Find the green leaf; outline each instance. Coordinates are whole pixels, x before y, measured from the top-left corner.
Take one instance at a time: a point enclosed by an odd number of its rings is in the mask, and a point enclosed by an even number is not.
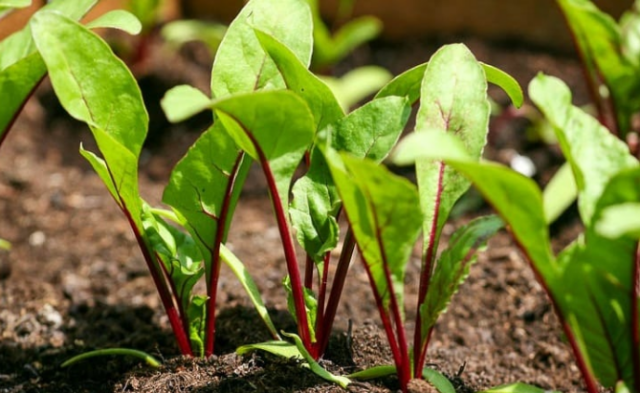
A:
[[[127,6],[135,17],[140,20],[146,32],[158,23],[160,8],[163,2],[162,0],[136,0],[127,2]]]
[[[620,20],[621,38],[622,52],[627,61],[628,61],[636,67],[640,66],[640,10],[636,1],[634,6],[629,10],[623,14]]]
[[[571,165],[579,193],[578,204],[582,220],[586,225],[590,225],[596,202],[600,196],[606,184],[613,175],[622,169],[637,166],[637,160],[630,155],[627,145],[614,136],[594,118],[588,115],[578,108],[571,105],[571,94],[567,86],[559,79],[540,74],[530,83],[529,90],[531,98],[542,111],[554,128],[564,155]]]
[[[636,238],[640,238],[640,202],[630,202],[611,206],[603,210],[602,215],[597,223],[595,227],[597,232],[602,236],[610,238],[617,238],[623,236],[631,236]]]
[[[353,69],[339,78],[329,77],[324,77],[320,78],[329,86],[337,98],[343,110],[347,111],[364,99],[373,94],[392,79],[392,75],[386,69],[376,66],[364,66]]]
[[[113,53],[105,42],[89,30],[68,18],[54,12],[40,12],[32,18],[31,27],[34,39],[46,65],[55,91],[65,109],[75,118],[89,124],[104,160],[101,164],[94,156],[90,160],[121,208],[127,212],[139,231],[142,232],[141,213],[142,208],[138,190],[137,167],[139,154],[147,132],[148,118],[139,88],[129,70]]]
[[[6,13],[15,9],[23,8],[27,7],[31,5],[31,0],[0,0],[0,18],[4,16]]]
[[[633,352],[638,350],[634,345],[631,318],[638,314],[632,309],[637,300],[632,298],[636,293],[634,276],[638,238],[626,236],[614,239],[603,237],[597,233],[597,224],[609,207],[640,202],[640,191],[637,186],[640,181],[640,167],[629,170],[624,170],[611,179],[597,203],[593,219],[595,225],[587,227],[584,244],[573,253],[565,269],[562,282],[572,289],[565,294],[564,303],[570,324],[588,356],[587,360],[600,381],[606,387],[614,387],[618,380],[622,380],[629,386],[636,386],[637,373],[632,358]]]
[[[13,64],[35,52],[36,48],[31,35],[31,29],[28,24],[25,28],[11,35],[4,40],[0,42],[0,70],[3,70]],[[78,20],[84,16],[97,2],[97,0],[57,0],[47,4],[36,13],[34,17],[40,13],[52,11],[67,16],[71,19]]]
[[[304,300],[307,319],[311,341],[315,343],[316,341],[315,331],[318,303],[313,291],[307,288],[304,288]],[[286,276],[282,282],[287,294],[287,306],[290,314],[296,319],[295,323],[299,323],[296,317],[295,307],[291,285],[290,277]]]
[[[247,269],[242,263],[229,249],[223,245],[221,246],[220,255],[222,260],[231,270],[244,288],[257,311],[274,338],[280,338],[274,325],[262,300],[260,292],[254,280]]]
[[[392,174],[387,169],[368,159],[355,158],[345,153],[340,154],[330,149],[326,154],[333,177],[344,206],[345,213],[351,226],[363,260],[372,280],[372,285],[382,302],[383,311],[388,312],[392,295],[402,310],[403,288],[405,269],[414,244],[420,231],[422,220],[417,191],[414,185],[407,180]]]
[[[376,366],[363,370],[347,375],[348,378],[363,380],[367,380],[380,378],[396,374],[397,372],[397,367],[393,365],[384,365],[380,366]]]
[[[551,179],[543,191],[543,202],[546,219],[549,224],[553,222],[576,200],[578,193],[576,184],[571,167],[568,163],[564,163]]]
[[[189,335],[191,346],[195,355],[201,358],[205,355],[204,343],[205,339],[206,307],[208,298],[205,296],[196,296],[191,299],[188,305],[187,313],[189,322]]]
[[[315,374],[328,381],[340,385],[344,390],[351,382],[348,378],[340,376],[336,376],[330,373],[319,365],[315,360],[309,353],[305,347],[300,337],[295,334],[287,333],[283,332],[283,335],[294,340],[296,346],[298,350],[308,364],[310,368]]]
[[[477,393],[561,393],[556,391],[551,391],[543,389],[530,385],[518,382],[512,384],[497,386]]]
[[[212,100],[201,91],[189,85],[179,85],[167,91],[161,101],[161,106],[168,120],[173,123],[181,122],[212,106]]]
[[[209,276],[216,245],[226,240],[226,236],[239,196],[239,191],[244,183],[251,162],[249,158],[242,156],[238,147],[225,131],[221,122],[217,122],[202,134],[176,166],[172,172],[163,196],[163,202],[172,207],[178,214],[186,219],[185,227],[196,241],[204,258],[206,268]],[[224,231],[220,235],[217,231]]]
[[[83,353],[72,358],[64,362],[60,367],[67,367],[80,361],[94,357],[103,356],[120,355],[137,357],[143,360],[150,366],[156,368],[160,367],[161,363],[152,356],[144,352],[136,350],[124,348],[107,348]]]
[[[620,134],[623,138],[630,129],[631,115],[640,108],[640,99],[636,93],[640,85],[636,67],[622,54],[622,38],[620,28],[611,16],[600,11],[593,2],[586,0],[557,0],[563,11],[575,38],[576,43],[586,69],[588,79],[595,89],[600,89],[602,79],[608,90],[607,95],[600,93],[599,100],[608,100],[608,94],[616,105],[616,116]]]
[[[421,307],[420,312],[423,336],[421,340],[425,341],[430,330],[435,324],[440,314],[445,311],[453,296],[468,276],[470,267],[477,259],[476,251],[485,245],[488,239],[504,226],[502,220],[496,216],[489,216],[476,219],[458,229],[450,238],[448,248],[442,252],[429,282],[429,288]]]
[[[268,164],[270,170],[273,174],[281,201],[283,206],[288,206],[289,190],[292,177],[305,152],[310,146],[313,141],[315,128],[313,118],[304,101],[293,93],[288,91],[270,91],[239,95],[216,102],[214,108],[217,115],[228,133],[243,150],[262,165]]]
[[[33,53],[8,67],[0,71],[0,91],[4,97],[12,97],[4,101],[4,105],[0,105],[0,141],[4,134],[9,131],[9,127],[17,116],[24,103],[46,73],[46,68],[41,56],[37,53]]]
[[[381,162],[398,140],[409,118],[411,109],[406,98],[396,97],[387,97],[373,100],[357,109],[341,120],[330,126],[332,147],[340,151],[346,151],[357,157],[371,159],[377,162]]]
[[[86,27],[91,29],[98,28],[112,28],[121,30],[133,35],[139,34],[142,29],[142,25],[135,15],[123,10],[113,10],[102,15],[90,22],[86,24]]]
[[[493,66],[481,62],[481,64],[485,72],[487,81],[501,87],[507,94],[515,107],[520,108],[524,101],[524,95],[522,89],[517,81],[507,73]]]
[[[289,210],[292,224],[296,231],[296,238],[310,257],[317,263],[323,262],[326,252],[333,250],[338,245],[339,229],[336,216],[341,204],[325,159],[318,149],[314,149],[311,158],[311,165],[306,175],[299,179],[292,188],[293,200]]]
[[[485,146],[490,112],[490,106],[487,96],[487,82],[482,68],[468,49],[463,44],[444,46],[432,57],[427,67],[422,84],[420,107],[418,111],[416,123],[416,133],[437,131],[454,135],[460,138],[471,158],[479,159]],[[441,231],[455,202],[466,192],[470,184],[468,180],[441,161],[419,160],[415,164],[422,211],[425,217],[423,224],[424,239],[423,252],[424,258],[434,258]]]
[[[312,48],[312,28],[311,13],[307,4],[299,0],[283,0],[275,2],[268,0],[250,0],[230,25],[217,53],[212,69],[211,88],[213,97],[220,98],[233,94],[250,92],[255,90],[284,88],[285,84],[275,64],[262,48],[254,32],[254,27],[269,34],[288,47],[305,65],[309,65]]]
[[[456,390],[450,381],[444,375],[437,371],[431,368],[423,368],[423,378],[427,381],[437,389],[439,393],[455,393]]]
[[[288,88],[303,98],[309,107],[314,117],[316,126],[316,130],[320,131],[328,125],[344,117],[344,113],[334,95],[329,87],[308,70],[306,66],[298,59],[294,53],[283,44],[273,37],[259,30],[254,31],[263,48],[275,63],[283,77]]]
[[[236,349],[236,353],[239,355],[244,355],[251,351],[259,350],[267,352],[277,356],[279,356],[290,359],[296,359],[303,360],[303,357],[296,345],[292,343],[284,341],[269,341],[269,342],[250,344],[241,346]]]
[[[416,102],[420,97],[420,91],[423,77],[429,63],[424,63],[413,68],[399,75],[381,89],[375,98],[380,98],[393,95],[398,96],[407,96],[412,104]],[[516,107],[520,107],[523,103],[524,97],[522,89],[514,78],[503,71],[490,65],[480,62],[484,70],[487,81],[500,87],[506,92]]]

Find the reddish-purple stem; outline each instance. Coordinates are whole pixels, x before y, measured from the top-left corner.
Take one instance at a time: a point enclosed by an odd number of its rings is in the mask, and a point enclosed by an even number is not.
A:
[[[344,286],[355,246],[355,241],[350,227],[345,237],[341,253],[336,270],[328,302],[326,306],[322,323],[321,335],[317,335],[319,348],[318,353],[323,354],[326,350],[329,340],[329,336],[332,329],[340,299]]]
[[[418,301],[416,311],[416,317],[417,319],[414,332],[414,371],[416,376],[421,374],[421,365],[426,357],[427,345],[422,344],[421,308],[427,294],[433,268],[433,261],[437,246],[436,242],[437,238],[437,225],[439,217],[439,211],[443,186],[445,164],[440,162],[435,205],[426,251],[420,278]]]
[[[638,244],[636,244],[636,254],[634,259],[632,288],[631,293],[632,297],[631,302],[631,327],[632,345],[631,349],[634,368],[634,372],[633,372],[636,392],[640,392],[640,322],[639,317],[638,304],[640,293],[640,249]]]
[[[305,264],[305,270],[304,287],[310,290],[312,289],[313,282],[314,268],[314,262],[310,255],[307,254]]]
[[[181,292],[179,292],[175,285],[174,281],[170,279],[172,273],[168,271],[165,265],[162,261],[161,258],[157,252],[154,252],[155,259],[162,270],[164,274],[164,277],[168,278],[168,282],[173,296],[176,300],[179,315],[180,315],[184,331],[187,332],[189,331],[189,324],[188,317],[184,309],[181,297]]]
[[[221,245],[224,240],[227,221],[230,217],[229,213],[238,172],[244,158],[244,153],[240,153],[237,157],[231,172],[230,173],[228,182],[218,221],[218,225],[211,253],[211,268],[210,272],[211,276],[208,280],[208,297],[206,311],[207,312],[205,326],[205,357],[212,356],[214,352],[215,332],[215,316],[217,293],[221,264],[220,257],[220,251]]]
[[[193,356],[192,350],[188,336],[182,325],[182,320],[176,307],[174,300],[171,295],[165,279],[160,273],[162,272],[153,258],[129,211],[125,208],[121,208],[127,218],[133,231],[151,275],[159,294],[180,350],[183,355]],[[122,206],[124,206],[124,202],[121,200]]]

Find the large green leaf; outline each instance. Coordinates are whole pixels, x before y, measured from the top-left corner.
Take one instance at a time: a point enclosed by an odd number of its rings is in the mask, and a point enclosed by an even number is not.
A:
[[[263,48],[275,63],[283,77],[287,87],[305,100],[315,118],[316,128],[319,131],[323,129],[328,125],[345,116],[337,100],[328,86],[307,69],[306,65],[301,62],[292,51],[272,36],[257,29],[255,32],[258,39]]]
[[[382,303],[385,312],[389,312],[390,302],[394,295],[398,306],[402,310],[403,288],[405,269],[423,221],[417,191],[414,185],[407,180],[392,174],[385,168],[371,160],[353,157],[347,153],[339,153],[329,149],[326,153],[330,168],[361,255],[371,279],[373,287]]]
[[[35,42],[47,67],[55,91],[65,109],[75,118],[87,123],[91,129],[104,159],[103,163],[108,170],[97,170],[118,203],[128,213],[140,232],[142,232],[141,213],[141,202],[138,191],[137,171],[138,157],[147,132],[148,118],[139,89],[132,75],[126,67],[114,54],[104,41],[86,28],[66,17],[54,12],[40,12],[32,18],[31,28]],[[93,158],[92,163],[95,167],[100,162]]]
[[[86,24],[86,27],[94,29],[95,28],[112,28],[121,30],[133,35],[139,34],[142,29],[142,26],[139,20],[132,14],[123,10],[113,10],[97,18]]]
[[[284,88],[285,84],[275,64],[262,48],[254,32],[254,27],[269,34],[287,46],[305,65],[309,65],[312,48],[312,25],[310,8],[303,0],[282,0],[275,2],[267,0],[250,0],[231,24],[218,50],[212,69],[211,88],[213,97],[220,98],[233,94],[265,89]]]
[[[263,165],[268,165],[274,177],[280,198],[283,206],[288,206],[291,179],[304,154],[313,142],[315,131],[314,119],[307,106],[303,100],[293,93],[288,91],[269,91],[234,96],[214,103],[215,112],[229,134],[235,141],[238,146]]]
[[[422,84],[420,107],[417,115],[416,132],[435,132],[449,133],[460,138],[472,158],[479,159],[485,146],[490,112],[490,106],[487,96],[487,81],[482,68],[468,49],[464,45],[458,44],[443,47],[432,57],[426,69]],[[454,204],[470,185],[468,180],[441,161],[427,160],[416,161],[416,169],[421,205],[425,218],[423,229],[425,239],[423,249],[425,260],[434,258],[441,231]]]
[[[25,28],[11,35],[4,40],[0,42],[0,71],[35,52],[36,47],[32,38],[30,26],[28,24]],[[35,15],[39,13],[52,11],[66,16],[74,20],[78,20],[88,12],[97,2],[97,0],[55,0],[42,7]]]
[[[566,159],[571,165],[579,193],[578,204],[582,220],[586,225],[590,224],[596,203],[609,179],[616,173],[622,169],[637,166],[637,160],[630,155],[628,148],[624,143],[614,136],[594,118],[588,115],[578,108],[571,105],[571,92],[563,82],[556,78],[540,74],[531,83],[529,89],[530,97],[542,111],[553,126]]]
[[[468,276],[470,267],[477,259],[476,251],[485,245],[487,240],[504,226],[503,222],[497,216],[488,216],[479,218],[460,228],[450,237],[448,248],[443,251],[439,258],[429,284],[429,288],[420,312],[423,336],[422,341],[426,340],[430,330],[435,324],[440,314],[445,311],[453,296]]]
[[[635,268],[638,237],[624,236],[614,238],[604,237],[597,232],[597,224],[610,207],[640,202],[640,168],[620,172],[610,180],[597,203],[593,218],[594,225],[587,228],[584,244],[572,256],[565,269],[562,282],[572,289],[565,296],[566,311],[573,330],[579,332],[578,337],[582,340],[590,365],[602,384],[607,387],[614,387],[618,380],[623,380],[629,386],[637,386],[635,379],[639,377],[635,371],[632,354],[640,349],[634,347],[632,317],[639,314],[633,312],[633,305],[638,303],[635,294]]]

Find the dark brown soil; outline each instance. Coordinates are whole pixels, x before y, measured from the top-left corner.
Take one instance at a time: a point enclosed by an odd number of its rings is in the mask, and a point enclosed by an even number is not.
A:
[[[205,361],[180,358],[157,295],[128,225],[102,184],[77,152],[80,141],[92,147],[91,137],[85,127],[60,115],[46,81],[26,107],[0,152],[0,236],[12,242],[12,251],[0,254],[0,265],[12,267],[7,280],[0,282],[0,393],[32,392],[338,392],[343,390],[322,380],[295,362],[259,353],[240,358],[233,353],[239,345],[269,340],[268,334],[231,272],[223,271],[220,287],[216,356]],[[566,392],[583,390],[577,368],[562,337],[557,320],[540,286],[506,232],[495,237],[437,326],[427,362],[452,378],[460,392],[470,392],[501,384],[519,381]],[[254,275],[279,329],[294,331],[293,321],[287,314],[281,281],[286,272],[278,235],[261,178],[256,170],[249,180],[232,226],[229,245]],[[392,363],[364,269],[354,260],[336,323],[335,333],[323,365],[338,375],[372,366]],[[144,197],[157,205],[172,166],[206,124],[207,119],[171,127],[156,114],[149,144],[142,157],[140,182]],[[510,71],[525,86],[539,69],[564,77],[585,101],[579,68],[573,59],[509,46],[491,46],[472,40],[467,42],[479,59]],[[149,82],[150,102],[160,98],[163,87],[186,82],[207,88],[209,67],[197,47],[179,56],[162,50],[157,52],[144,79]],[[427,60],[437,43],[414,42],[397,46],[382,44],[357,51],[338,71],[367,62],[380,63],[396,73]],[[522,137],[525,122],[517,119],[493,128],[491,155],[499,158],[511,148],[532,155],[543,168],[542,180],[559,160],[556,152]],[[161,369],[151,369],[130,358],[102,356],[61,370],[60,364],[69,357],[89,350],[113,347],[127,347],[147,351],[163,361]],[[406,279],[407,328],[412,331],[420,260],[414,257]],[[394,377],[378,381],[353,384],[350,392],[395,392],[399,388]],[[563,244],[574,236],[575,229],[570,216],[555,229]],[[469,217],[464,216],[445,229],[446,235]],[[429,391],[418,382],[412,384],[413,391]],[[506,103],[504,96],[492,90],[499,103]]]

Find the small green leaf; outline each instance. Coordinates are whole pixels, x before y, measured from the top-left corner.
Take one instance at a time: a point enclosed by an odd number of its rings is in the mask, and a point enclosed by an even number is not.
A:
[[[507,73],[493,66],[481,62],[481,64],[485,72],[487,81],[501,87],[507,94],[515,107],[520,108],[524,101],[524,95],[522,89],[517,81]]]
[[[437,389],[439,393],[455,393],[456,390],[450,381],[444,375],[437,371],[431,368],[423,368],[423,376],[425,379],[427,381]]]
[[[542,111],[553,126],[566,159],[571,165],[579,193],[578,204],[582,220],[586,225],[590,225],[595,205],[609,179],[616,173],[622,169],[636,166],[638,161],[630,155],[628,146],[614,136],[594,118],[588,115],[578,108],[571,105],[571,93],[568,87],[559,79],[540,74],[530,83],[529,90],[530,97]]]
[[[152,356],[144,352],[136,350],[123,348],[111,348],[109,349],[104,349],[87,352],[76,356],[64,362],[60,367],[67,367],[80,361],[94,357],[103,356],[120,355],[137,357],[145,361],[150,366],[156,368],[160,367],[161,363]]]
[[[477,393],[561,393],[557,391],[552,391],[543,389],[530,385],[518,382],[513,384],[503,385],[484,390]]]
[[[489,216],[476,219],[458,229],[450,238],[448,248],[442,252],[429,282],[429,288],[420,308],[420,314],[423,334],[422,341],[426,340],[429,333],[435,324],[440,314],[445,311],[453,296],[468,276],[470,267],[477,259],[476,251],[485,245],[488,239],[504,226],[502,220],[496,216]]]
[[[259,350],[267,352],[277,356],[280,356],[289,359],[298,359],[302,361],[303,357],[296,345],[292,343],[284,341],[270,341],[268,342],[244,345],[236,349],[236,353],[239,355],[244,355],[251,351]]]
[[[102,15],[90,22],[86,24],[86,27],[91,29],[100,28],[110,28],[122,30],[132,35],[136,35],[140,33],[142,29],[142,25],[135,15],[129,12],[122,10],[113,10]]]
[[[570,165],[565,162],[554,175],[545,188],[543,194],[543,202],[546,219],[549,224],[555,221],[577,198],[578,192],[574,176]]]
[[[207,297],[198,295],[192,298],[188,305],[187,313],[189,322],[189,335],[191,346],[195,355],[202,358],[205,354],[204,341],[205,343],[205,330],[207,303]]]
[[[232,94],[252,92],[256,90],[285,88],[285,83],[273,61],[263,50],[254,32],[254,28],[269,34],[285,45],[307,66],[310,62],[312,47],[312,26],[311,13],[307,4],[299,0],[283,0],[276,2],[268,0],[250,0],[229,27],[219,48],[213,65],[211,81],[211,89],[213,98],[222,98]]]
[[[347,375],[348,378],[363,380],[367,380],[380,378],[396,374],[397,372],[397,367],[393,365],[384,365],[380,366],[376,366],[363,370]]]
[[[181,122],[211,107],[213,101],[201,91],[189,85],[179,85],[167,91],[161,101],[161,106],[168,120],[173,123]]]
[[[164,40],[172,46],[179,47],[188,42],[195,41],[200,41],[207,45],[212,55],[215,55],[227,30],[225,25],[208,21],[192,20],[175,20],[164,25],[161,30],[161,34]]]
[[[313,291],[307,288],[304,288],[304,300],[309,332],[311,341],[315,343],[316,341],[315,331],[318,303]],[[296,323],[299,323],[296,318],[295,304],[294,303],[292,290],[289,276],[286,276],[283,281],[283,285],[287,293],[287,306],[290,314],[296,319]]]

